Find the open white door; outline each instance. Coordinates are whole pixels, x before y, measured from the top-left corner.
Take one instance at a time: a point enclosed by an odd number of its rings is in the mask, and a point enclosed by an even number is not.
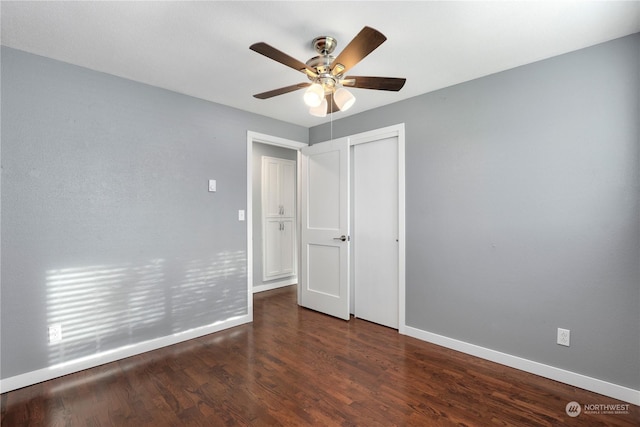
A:
[[[349,147],[347,137],[302,148],[301,175],[301,264],[300,285],[300,304],[305,307],[346,320],[350,318],[349,265]]]

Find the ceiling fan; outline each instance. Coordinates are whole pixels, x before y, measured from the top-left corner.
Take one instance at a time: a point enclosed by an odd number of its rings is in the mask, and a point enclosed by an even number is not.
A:
[[[253,95],[259,99],[266,99],[301,89],[308,88],[304,95],[305,103],[310,107],[310,114],[321,117],[339,111],[345,111],[353,105],[355,98],[345,87],[392,91],[399,91],[406,82],[406,78],[357,76],[345,76],[345,73],[383,43],[387,39],[384,35],[375,29],[365,26],[342,51],[337,57],[331,55],[337,45],[336,39],[329,36],[321,36],[314,39],[311,44],[319,55],[310,59],[304,63],[263,42],[252,44],[250,49],[282,64],[304,73],[308,78],[310,82],[300,83]]]

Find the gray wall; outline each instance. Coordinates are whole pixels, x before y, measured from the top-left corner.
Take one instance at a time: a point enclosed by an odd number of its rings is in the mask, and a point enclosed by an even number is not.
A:
[[[405,122],[406,126],[406,192],[407,260],[406,319],[409,326],[636,389],[640,389],[640,163],[640,34],[624,38],[462,84],[333,122],[334,138]],[[328,124],[310,129],[310,143],[330,139]],[[557,327],[571,329],[571,348],[555,344]]]
[[[6,378],[132,343],[165,336],[247,313],[246,223],[237,221],[237,209],[246,209],[246,139],[248,130],[306,142],[308,129],[3,47],[1,66],[2,89],[1,296],[1,376]],[[47,345],[47,324],[63,323],[64,345]],[[217,193],[207,193],[207,179],[217,179]]]
[[[254,143],[252,153],[253,158],[252,185],[253,190],[252,199],[253,221],[253,278],[254,286],[265,285],[284,280],[287,278],[281,278],[268,281],[263,281],[263,265],[262,261],[263,251],[262,218],[262,201],[261,197],[262,185],[262,156],[292,160],[297,161],[297,150],[290,149],[259,143]]]

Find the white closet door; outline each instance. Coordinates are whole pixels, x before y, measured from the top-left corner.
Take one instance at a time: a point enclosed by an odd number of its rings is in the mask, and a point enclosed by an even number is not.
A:
[[[281,247],[280,257],[281,259],[280,270],[281,274],[289,276],[295,275],[296,258],[295,221],[292,219],[284,219],[281,221],[282,225],[282,229],[280,233]]]
[[[399,325],[398,312],[398,163],[398,151],[397,136],[354,146],[353,172],[354,206],[354,244],[355,316],[367,320],[397,329]]]
[[[262,156],[262,196],[263,218],[263,281],[293,276],[296,274],[296,253],[295,249],[296,241],[295,229],[296,183],[296,161]]]
[[[281,233],[282,233],[281,227],[282,223],[276,218],[274,219],[268,219],[265,221],[264,234],[264,240],[265,242],[263,254],[263,274],[265,278],[272,278],[279,277],[282,273]]]
[[[262,159],[262,201],[263,215],[267,218],[279,217],[281,212],[281,199],[280,195],[281,191],[280,186],[281,188],[280,178],[279,178],[281,166],[279,159],[263,156]]]
[[[292,161],[288,161],[284,163],[281,163],[279,171],[280,175],[280,197],[279,197],[282,208],[282,217],[291,218],[295,217],[296,203],[296,162]]]

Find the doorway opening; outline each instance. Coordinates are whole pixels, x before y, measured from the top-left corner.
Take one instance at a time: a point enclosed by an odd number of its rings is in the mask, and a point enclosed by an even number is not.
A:
[[[280,259],[267,258],[267,268],[265,269],[265,234],[269,240],[273,237],[283,239],[286,235],[294,239],[292,250],[295,257],[299,245],[297,237],[298,222],[288,202],[277,203],[275,216],[270,214],[263,214],[263,196],[262,192],[263,170],[263,159],[283,159],[296,165],[299,161],[299,155],[298,150],[308,145],[300,142],[249,131],[247,137],[247,287],[249,306],[249,312],[252,313],[253,293],[290,285],[297,283],[297,260],[293,266],[289,265],[284,266]],[[294,179],[297,183],[297,167],[294,167]],[[298,198],[297,185],[294,190],[294,200]],[[281,264],[280,271],[274,271],[272,267]],[[298,204],[293,202],[293,209],[297,212]],[[273,162],[264,161],[271,167]],[[279,254],[280,257],[287,257],[287,254]],[[286,205],[285,213],[281,210]],[[270,229],[277,230],[271,234]],[[265,270],[270,271],[265,274]]]
[[[347,316],[339,316],[347,319],[349,314],[389,326],[404,334],[406,329],[405,310],[405,151],[404,123],[342,138],[347,144],[353,162],[349,166],[349,175],[352,167],[355,174],[349,177],[356,185],[349,201],[355,208],[350,214],[349,223],[353,224],[353,234],[347,226],[347,232],[329,236],[331,241],[342,240],[348,248],[351,243],[348,238],[353,238],[354,248],[360,240],[361,247],[374,248],[373,252],[369,251],[369,256],[375,253],[375,246],[367,242],[367,238],[379,237],[374,224],[365,225],[364,218],[370,215],[366,211],[385,216],[385,233],[384,254],[378,254],[378,260],[368,261],[364,250],[357,256],[354,251],[346,250],[351,266],[346,290],[338,292],[340,298],[346,298]],[[254,269],[257,262],[254,258],[256,239],[253,226],[256,220],[253,210],[254,200],[252,162],[254,143],[270,145],[295,150],[298,168],[297,179],[297,232],[296,245],[298,257],[297,273],[298,285],[298,304],[307,307],[303,300],[303,295],[309,282],[308,269],[303,264],[304,255],[310,253],[301,238],[305,231],[303,221],[304,211],[302,207],[309,193],[305,190],[303,165],[307,158],[301,153],[323,143],[312,146],[280,138],[248,132],[248,199],[247,203],[248,277],[249,308],[252,313],[252,297],[256,275]],[[365,286],[367,266],[379,264],[392,259],[384,273],[393,283],[393,289],[378,289]],[[320,244],[315,251],[320,257],[313,266],[323,265],[333,258],[327,255],[330,244]],[[394,199],[383,211],[380,205],[374,213],[380,186],[384,186],[385,197]],[[390,311],[389,319],[371,318],[371,312]],[[382,158],[387,160],[386,164],[370,165],[366,157],[378,160]],[[327,277],[332,276],[323,268],[311,268]],[[370,306],[368,300],[383,301],[381,306]],[[326,211],[327,204],[319,203],[320,211]],[[384,174],[377,175],[378,167],[384,167]],[[392,310],[385,310],[384,303],[393,305]],[[324,169],[325,164],[322,169],[316,168],[316,176],[325,176],[318,172]],[[323,156],[319,161],[323,164],[330,156]],[[357,170],[367,172],[359,176]],[[314,217],[320,212],[315,208]],[[332,294],[324,289],[323,294]],[[319,181],[327,181],[326,176]],[[359,200],[366,195],[365,201]]]

